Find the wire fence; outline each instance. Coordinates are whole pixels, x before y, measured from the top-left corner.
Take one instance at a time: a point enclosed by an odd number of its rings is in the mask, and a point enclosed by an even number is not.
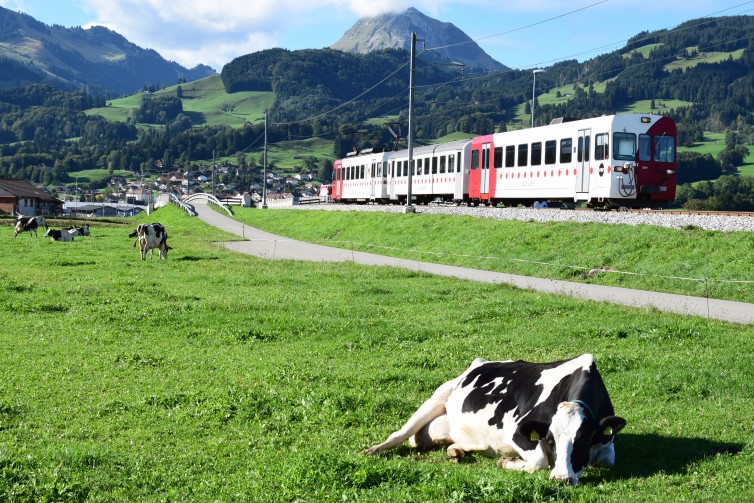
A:
[[[530,260],[518,258],[483,255],[462,254],[404,248],[351,241],[327,240],[318,240],[315,244],[330,245],[337,244],[346,245],[352,249],[368,249],[383,250],[411,254],[441,257],[455,257],[476,260],[510,261],[510,262],[584,271],[586,276],[590,277],[600,273],[631,276],[646,277],[661,279],[703,283],[708,284],[712,283],[727,284],[754,284],[754,280],[706,278],[653,274],[641,272],[623,271],[610,268],[582,266],[535,260]]]

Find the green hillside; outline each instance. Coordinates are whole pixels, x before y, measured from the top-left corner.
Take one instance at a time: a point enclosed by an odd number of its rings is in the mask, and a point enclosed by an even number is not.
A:
[[[225,91],[219,75],[209,77],[180,85],[184,114],[189,116],[194,126],[209,126],[224,125],[238,127],[247,122],[263,122],[264,113],[274,105],[275,94],[271,92],[244,91],[230,94]],[[99,115],[109,120],[118,121],[127,121],[130,111],[139,107],[142,94],[133,95],[108,101],[107,106],[88,110],[88,114]],[[179,86],[175,85],[156,92],[155,96],[168,95],[177,95]]]

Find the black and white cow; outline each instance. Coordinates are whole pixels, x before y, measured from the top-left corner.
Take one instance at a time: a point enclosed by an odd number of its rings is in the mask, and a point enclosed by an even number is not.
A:
[[[154,249],[159,249],[159,259],[167,259],[167,253],[170,248],[166,241],[168,236],[165,227],[158,223],[140,224],[137,229],[129,234],[129,238],[137,237],[137,241],[134,242],[134,248],[138,242],[140,249],[141,259],[145,261],[147,251],[150,251],[150,258],[153,258]]]
[[[14,230],[14,239],[19,233],[28,231],[30,236],[32,232],[38,237],[37,230],[39,227],[43,227],[47,232],[48,228],[46,221],[43,216],[23,216],[19,214],[17,217]]]
[[[550,478],[576,485],[586,466],[611,466],[615,463],[614,435],[626,425],[625,419],[614,415],[613,407],[592,355],[586,354],[570,360],[548,363],[532,363],[521,361],[492,362],[477,358],[461,376],[441,385],[434,393],[411,417],[402,428],[389,436],[386,441],[367,449],[364,453],[372,455],[397,446],[408,439],[412,446],[427,449],[436,445],[448,445],[447,455],[456,459],[462,458],[466,452],[478,451],[491,456],[500,456],[498,467],[531,472],[552,467]]]
[[[68,229],[63,229],[57,230],[49,228],[43,237],[48,237],[55,241],[66,242],[70,242],[74,241],[74,236],[79,235],[77,231],[72,231]]]
[[[90,232],[89,225],[85,223],[81,227],[77,227],[73,226],[66,229],[72,232],[74,236],[78,235],[79,236],[90,236]]]

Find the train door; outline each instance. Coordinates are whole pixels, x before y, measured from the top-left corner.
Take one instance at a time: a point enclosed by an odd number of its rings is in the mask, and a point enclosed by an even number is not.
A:
[[[370,197],[373,201],[375,197],[375,187],[377,178],[376,167],[376,163],[373,159],[371,164],[370,179]]]
[[[334,163],[333,177],[332,190],[332,196],[335,201],[340,201],[342,197],[342,176],[343,172],[342,167],[342,162],[339,160]]]
[[[487,136],[477,137],[472,140],[469,165],[468,188],[469,199],[474,201],[489,200],[489,190],[490,180],[489,167],[490,147],[492,140],[492,134]]]
[[[590,166],[591,136],[591,129],[579,130],[577,154],[577,161],[578,165],[576,177],[576,200],[589,200]]]
[[[486,143],[482,145],[481,160],[481,178],[480,199],[485,200],[490,200],[490,144]]]
[[[397,173],[396,172],[396,164],[394,160],[389,161],[389,196],[392,201],[397,199],[395,186],[396,182]]]

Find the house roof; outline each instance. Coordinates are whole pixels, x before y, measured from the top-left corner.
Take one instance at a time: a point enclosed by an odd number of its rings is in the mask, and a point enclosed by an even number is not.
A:
[[[43,190],[38,188],[26,180],[14,179],[0,179],[0,186],[8,192],[18,197],[35,198],[44,201],[50,201],[59,204],[63,202]]]

